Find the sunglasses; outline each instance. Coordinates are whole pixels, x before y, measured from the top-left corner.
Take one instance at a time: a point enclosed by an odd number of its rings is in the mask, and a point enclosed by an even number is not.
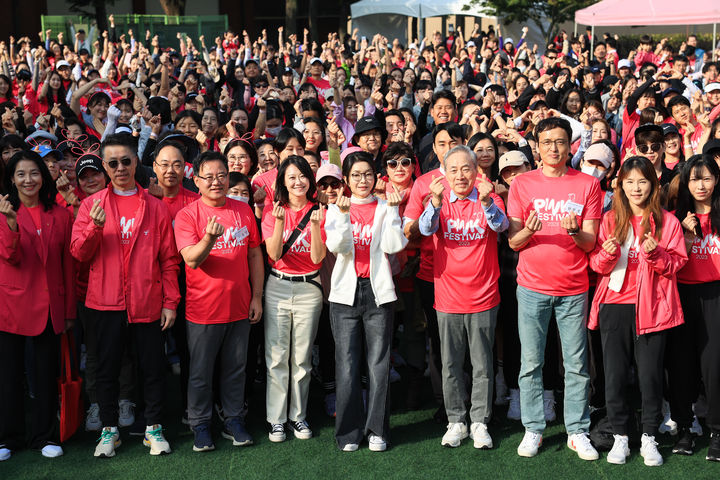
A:
[[[320,182],[317,184],[319,189],[328,189],[326,188],[336,189],[341,187],[341,182],[337,180],[333,180],[335,181],[327,182]]]
[[[639,152],[645,154],[650,153],[650,151],[657,153],[662,147],[663,146],[659,143],[653,143],[649,145],[645,144],[646,145],[637,145],[637,148]]]
[[[406,157],[407,158],[397,159],[393,159],[389,160],[386,162],[388,167],[392,169],[397,169],[398,165],[402,165],[404,167],[408,167],[412,164],[412,160],[411,159]]]
[[[117,160],[113,160],[106,162],[106,163],[110,169],[114,170],[118,168],[118,167],[121,162],[123,166],[128,167],[132,164],[132,159],[125,157],[127,158],[123,158],[119,161]]]

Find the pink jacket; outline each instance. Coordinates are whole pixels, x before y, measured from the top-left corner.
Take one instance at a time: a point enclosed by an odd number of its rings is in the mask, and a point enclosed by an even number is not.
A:
[[[72,227],[72,215],[64,208],[57,206],[46,212],[41,206],[42,236],[38,236],[31,214],[22,204],[17,212],[18,232],[11,231],[4,216],[0,217],[0,331],[25,336],[38,336],[45,330],[50,315],[54,331],[57,335],[64,330],[66,320],[76,318],[76,307],[74,277],[74,263],[70,253],[70,239]]]
[[[687,256],[681,224],[675,217],[667,211],[663,211],[663,219],[662,238],[654,251],[647,255],[641,247],[636,279],[637,287],[635,307],[636,311],[636,333],[640,335],[665,330],[683,324],[684,320],[676,280],[676,273],[687,263]],[[598,318],[599,308],[606,297],[611,273],[619,258],[620,248],[612,257],[601,246],[614,230],[614,212],[610,211],[603,216],[595,250],[589,254],[590,267],[599,274],[598,285],[594,296],[589,319],[588,328],[597,329],[599,325]],[[655,225],[651,216],[651,232],[655,233]]]
[[[76,260],[89,263],[90,268],[87,293],[85,301],[87,307],[98,310],[118,311],[127,310],[129,323],[147,323],[159,320],[162,308],[176,310],[181,297],[178,284],[179,256],[176,249],[171,217],[167,208],[163,203],[139,187],[140,203],[133,236],[131,241],[128,265],[124,264],[118,215],[113,187],[111,183],[106,188],[89,197],[81,203],[72,233],[71,251]],[[96,198],[107,215],[104,227],[97,227],[89,216],[89,212]]]

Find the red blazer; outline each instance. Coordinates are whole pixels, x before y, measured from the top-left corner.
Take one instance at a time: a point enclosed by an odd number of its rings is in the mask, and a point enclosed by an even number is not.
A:
[[[41,207],[42,237],[38,236],[32,217],[26,208],[21,205],[17,213],[18,232],[11,231],[3,215],[0,219],[0,331],[27,336],[37,336],[46,329],[49,313],[55,334],[60,334],[65,328],[66,319],[74,319],[76,314],[74,262],[70,253],[70,244],[73,216],[66,210],[57,206],[46,212]]]
[[[180,258],[176,249],[170,213],[162,201],[151,196],[139,186],[140,204],[130,245],[129,265],[124,264],[115,194],[110,183],[106,188],[89,197],[81,203],[72,232],[71,252],[77,261],[89,263],[90,270],[85,305],[92,309],[110,311],[127,311],[129,323],[147,323],[159,320],[162,308],[176,310],[180,297],[178,278]],[[89,216],[89,212],[96,198],[100,200],[100,204],[107,214],[104,228],[97,227]]]

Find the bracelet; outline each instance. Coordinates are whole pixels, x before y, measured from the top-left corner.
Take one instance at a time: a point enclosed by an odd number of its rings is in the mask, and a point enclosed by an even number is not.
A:
[[[575,236],[579,234],[580,230],[580,228],[578,227],[572,230],[567,230],[567,232],[569,236]]]

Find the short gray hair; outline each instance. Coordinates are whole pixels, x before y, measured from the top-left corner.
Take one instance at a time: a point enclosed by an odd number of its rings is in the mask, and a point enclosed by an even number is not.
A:
[[[477,167],[477,158],[475,152],[465,145],[457,145],[449,150],[445,155],[443,161],[443,165],[445,165],[449,157],[457,153],[464,153],[468,157],[476,169]]]

